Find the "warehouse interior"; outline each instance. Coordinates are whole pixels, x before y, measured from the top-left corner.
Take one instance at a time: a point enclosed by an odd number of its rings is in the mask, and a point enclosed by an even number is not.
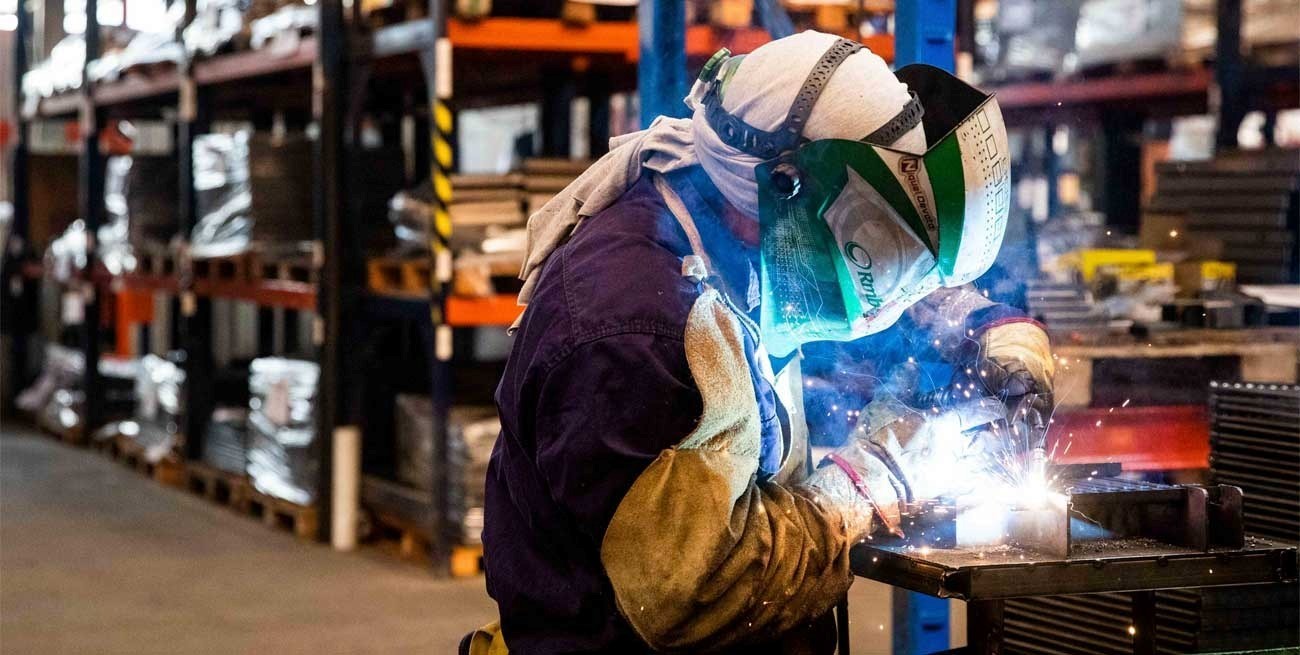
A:
[[[1300,653],[1300,0],[0,0],[0,653],[286,653],[720,652],[1079,654]],[[808,30],[836,36],[841,60],[883,61],[907,87],[929,150],[913,153],[878,146],[869,136],[853,144],[883,166],[884,182],[834,159],[833,140],[799,136],[779,158],[748,166],[755,243],[731,242],[728,257],[748,258],[752,301],[734,319],[755,386],[803,363],[794,406],[776,384],[774,400],[733,370],[761,411],[775,404],[777,466],[806,441],[808,478],[792,493],[819,507],[832,496],[806,490],[840,468],[867,503],[870,528],[855,539],[846,511],[836,568],[852,577],[816,617],[828,618],[829,639],[806,651],[753,626],[775,620],[757,608],[700,641],[685,640],[712,605],[700,596],[663,601],[661,617],[680,615],[684,632],[659,636],[626,591],[661,577],[647,552],[635,566],[614,566],[611,543],[627,536],[625,507],[670,452],[683,453],[712,410],[688,323],[672,342],[699,390],[686,402],[637,414],[659,400],[652,349],[630,352],[617,372],[598,369],[600,355],[555,369],[592,372],[563,407],[574,434],[658,422],[687,426],[604,499],[594,536],[583,526],[591,571],[560,557],[533,573],[520,567],[554,532],[586,521],[587,485],[617,484],[623,464],[540,428],[561,419],[529,411],[550,399],[529,363],[564,324],[543,320],[554,305],[546,273],[599,250],[601,219],[650,192],[668,213],[696,206],[665,182],[684,160],[701,179],[716,179],[700,130],[740,152],[779,130],[749,126],[724,106],[726,92],[743,93],[746,77],[736,72]],[[851,321],[834,339],[770,340],[767,294],[783,263],[769,250],[772,207],[808,207],[825,239],[837,238],[837,194],[861,181],[898,219],[954,290],[976,211],[997,215],[984,262],[960,281],[985,309],[956,318],[917,307],[868,330]],[[936,434],[974,399],[996,403],[977,439],[1003,439],[999,450],[966,456],[947,470],[927,444],[924,458],[876,437],[878,408],[906,380],[918,434]],[[973,374],[997,347],[994,329],[1049,347],[1039,388],[1014,405]],[[594,571],[601,623],[566,624],[518,598],[565,598]],[[656,259],[571,270],[622,271],[610,284],[564,287],[572,302],[605,309],[622,277],[657,285]],[[779,552],[775,527],[760,578],[798,558],[796,586],[812,584],[819,545]],[[670,261],[671,276],[726,298],[729,283],[699,256]],[[768,88],[830,93],[834,83],[805,71],[767,70]],[[591,182],[624,163],[638,171],[600,207]],[[702,479],[662,505],[705,515],[703,498],[718,494]],[[898,515],[847,449],[876,454]],[[912,498],[927,477],[980,475],[962,489]],[[745,475],[750,491],[786,484],[761,461]],[[876,281],[830,243],[840,278]],[[539,252],[553,216],[571,212],[570,231]],[[983,161],[957,160],[955,174],[939,165],[943,153],[979,147]],[[702,542],[664,536],[684,569]],[[977,349],[928,342],[945,324]],[[664,169],[664,154],[687,132],[697,140]],[[928,96],[927,74],[965,91]],[[969,129],[990,129],[1002,138],[974,145]],[[976,429],[962,422],[963,453],[976,447]],[[927,212],[965,218],[953,233]],[[812,178],[812,170],[838,170],[839,183]],[[632,329],[597,324],[600,340]],[[722,183],[720,204],[740,208]]]

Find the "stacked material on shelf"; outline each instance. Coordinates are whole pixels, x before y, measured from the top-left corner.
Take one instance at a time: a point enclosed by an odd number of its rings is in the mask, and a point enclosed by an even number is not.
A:
[[[182,43],[176,39],[176,29],[183,20],[184,4],[174,2],[165,13],[164,20],[151,25],[151,29],[132,33],[124,47],[115,49],[106,49],[102,55],[88,65],[88,72],[92,82],[108,82],[116,80],[133,68],[164,64],[179,65],[184,59],[185,51]]]
[[[1292,542],[1300,535],[1300,385],[1229,382],[1210,383],[1211,456],[1212,481],[1242,488],[1244,525],[1246,533]],[[1294,584],[1204,591],[1201,600],[1202,632],[1211,632],[1212,642],[1202,642],[1202,650],[1253,647],[1300,646],[1300,587]]]
[[[278,358],[258,358],[250,364],[249,389],[247,472],[252,483],[259,492],[304,506],[312,505],[315,499],[320,465],[315,452],[314,444],[317,437],[315,423],[316,395],[320,371],[315,362]]]
[[[1079,0],[1048,2],[1037,2],[1033,0],[1004,0],[996,5],[996,18],[990,21],[994,27],[989,37],[982,45],[980,56],[990,66],[982,72],[989,80],[1002,81],[1029,78],[1047,77],[1067,72],[1066,62],[1072,59],[1075,42],[1075,31],[1079,16]]]
[[[522,224],[525,219],[521,202],[523,178],[518,174],[458,174],[450,177],[453,191],[450,212],[452,223],[455,228],[493,225],[505,225],[510,226]]]
[[[457,174],[450,177],[453,191],[448,213],[452,224],[452,249],[457,250],[478,246],[488,226],[518,226],[524,224],[525,216],[522,209],[521,177],[515,174],[502,175],[488,174]],[[430,230],[434,220],[436,204],[432,184],[426,181],[413,188],[396,193],[388,202],[388,214],[397,244],[394,254],[401,256],[428,254],[431,235]]]
[[[191,236],[192,252],[196,257],[228,256],[246,251],[255,243],[260,247],[273,247],[278,244],[295,244],[312,239],[312,143],[304,136],[276,138],[268,134],[240,131],[233,134],[214,133],[196,137],[193,148],[197,220]]]
[[[1210,391],[1212,482],[1243,488],[1245,529],[1248,534],[1294,542],[1300,531],[1300,385],[1211,382]],[[1170,655],[1197,652],[1235,651],[1300,645],[1300,586],[1287,584],[1162,591],[1156,594],[1157,653]],[[1131,599],[1128,594],[1099,594],[1091,595],[1009,600],[1005,608],[1008,653],[1100,655],[1133,653],[1132,638],[1127,631],[1132,622]]]
[[[211,419],[205,431],[202,450],[202,458],[203,462],[217,469],[231,473],[244,475],[247,465],[247,429],[248,409],[244,407],[218,407],[213,411]]]
[[[1300,385],[1212,382],[1210,390],[1211,438],[1211,468],[1216,483],[1240,486],[1244,493],[1244,514],[1247,533],[1294,541],[1300,533]]]
[[[118,422],[104,432],[134,441],[141,449],[144,459],[151,463],[156,463],[175,453],[181,444],[180,428],[185,371],[173,362],[149,353],[140,359],[134,387],[136,410],[133,419]]]
[[[1216,240],[1222,244],[1221,252],[1213,258],[1236,264],[1236,280],[1243,283],[1276,284],[1300,282],[1300,149],[1275,149],[1271,150],[1227,152],[1209,161],[1195,162],[1177,161],[1157,165],[1157,185],[1148,212],[1185,217],[1188,235]]]
[[[195,14],[191,21],[183,30],[182,41],[187,54],[209,56],[216,54],[228,45],[241,31],[244,25],[243,4],[242,0],[197,0]]]
[[[527,197],[527,213],[530,215],[535,212],[587,169],[592,163],[591,161],[547,158],[532,158],[524,161],[522,169],[522,185]]]
[[[458,527],[462,543],[475,544],[480,542],[483,520],[484,490],[488,461],[501,427],[495,408],[466,406],[452,408],[448,421],[447,465],[448,485],[448,522]],[[431,400],[425,396],[403,394],[398,396],[396,403],[397,471],[399,482],[424,490],[431,490],[434,478],[434,430]]]
[[[97,251],[106,268],[114,275],[133,270],[136,266],[136,249],[161,248],[171,239],[176,227],[177,165],[173,158],[150,156],[114,156],[106,161],[104,200],[107,219],[97,232]]]
[[[41,99],[66,91],[78,89],[81,85],[85,58],[85,44],[83,35],[77,34],[66,36],[53,46],[47,58],[32,66],[24,75],[21,83],[24,99],[23,114],[34,114]]]
[[[80,351],[56,344],[48,344],[45,349],[41,372],[31,386],[21,392],[15,399],[15,405],[19,410],[33,414],[41,424],[52,430],[72,430],[81,428],[85,399],[82,385],[84,378],[84,357]],[[130,415],[134,404],[133,386],[138,374],[138,362],[105,357],[100,360],[98,367],[103,387],[100,391],[107,417]]]
[[[293,51],[298,45],[303,34],[316,31],[319,13],[317,7],[304,4],[286,4],[277,8],[265,16],[251,21],[250,28],[250,46],[254,49],[266,48],[275,51]]]
[[[1085,286],[1075,283],[1056,283],[1048,281],[1030,281],[1026,289],[1026,309],[1031,316],[1053,328],[1066,329],[1074,329],[1104,325],[1109,321],[1105,311],[1094,302],[1090,293]]]

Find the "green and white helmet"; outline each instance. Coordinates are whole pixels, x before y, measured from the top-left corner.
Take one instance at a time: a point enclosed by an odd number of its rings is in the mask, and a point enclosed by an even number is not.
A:
[[[700,81],[711,85],[702,99],[709,125],[727,145],[765,160],[754,170],[758,185],[763,295],[761,326],[769,352],[779,356],[811,341],[855,339],[890,327],[905,309],[940,286],[958,286],[976,279],[992,265],[1002,243],[1011,198],[1007,133],[996,99],[936,67],[912,64],[895,72],[898,79],[907,85],[913,98],[894,119],[860,139],[802,139],[802,129],[820,92],[840,62],[862,47],[842,38],[828,49],[806,80],[782,125],[771,131],[756,129],[722,108],[722,94],[740,59],[720,51],[706,66]],[[889,145],[920,122],[930,147],[921,153],[896,150]]]

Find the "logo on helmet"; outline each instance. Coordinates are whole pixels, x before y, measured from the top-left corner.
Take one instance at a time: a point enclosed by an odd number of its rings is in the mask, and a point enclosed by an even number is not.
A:
[[[908,192],[912,196],[919,215],[927,230],[932,233],[937,232],[937,221],[929,195],[920,177],[921,167],[921,159],[914,157],[902,157],[899,161],[899,170],[903,175]]]
[[[874,308],[879,308],[883,303],[876,290],[874,276],[872,271],[873,261],[868,251],[861,245],[850,240],[844,244],[844,254],[847,260],[851,262],[857,270],[855,276],[867,302]]]

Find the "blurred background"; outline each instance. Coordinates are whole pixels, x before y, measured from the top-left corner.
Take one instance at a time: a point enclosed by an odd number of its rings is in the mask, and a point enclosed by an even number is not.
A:
[[[3,286],[0,397],[3,401],[3,650],[14,652],[425,652],[448,652],[463,633],[495,616],[481,579],[482,477],[498,428],[491,396],[509,351],[527,217],[607,150],[609,138],[644,128],[658,114],[685,115],[681,100],[702,63],[721,46],[742,54],[777,36],[811,28],[857,39],[888,61],[946,48],[958,75],[997,94],[1010,131],[1014,193],[1006,243],[996,266],[977,284],[991,297],[1023,307],[1051,328],[1061,366],[1056,424],[1058,462],[1118,462],[1127,475],[1158,481],[1224,481],[1247,488],[1249,529],[1293,540],[1300,532],[1300,417],[1297,383],[1300,298],[1300,0],[642,0],[314,0],[0,0],[0,236]],[[1170,652],[1295,644],[1297,601],[1293,587],[1241,603],[1281,609],[1212,622],[1196,609],[1160,647]],[[895,612],[884,586],[857,584],[853,639],[859,652],[889,652]],[[1277,396],[1284,427],[1266,435],[1240,432],[1215,390],[1248,383]],[[1059,610],[1117,643],[1070,646],[1059,629],[1038,652],[1132,652],[1124,619],[1100,604]],[[1233,439],[1267,439],[1268,458],[1215,457]],[[951,643],[963,643],[957,605]]]

